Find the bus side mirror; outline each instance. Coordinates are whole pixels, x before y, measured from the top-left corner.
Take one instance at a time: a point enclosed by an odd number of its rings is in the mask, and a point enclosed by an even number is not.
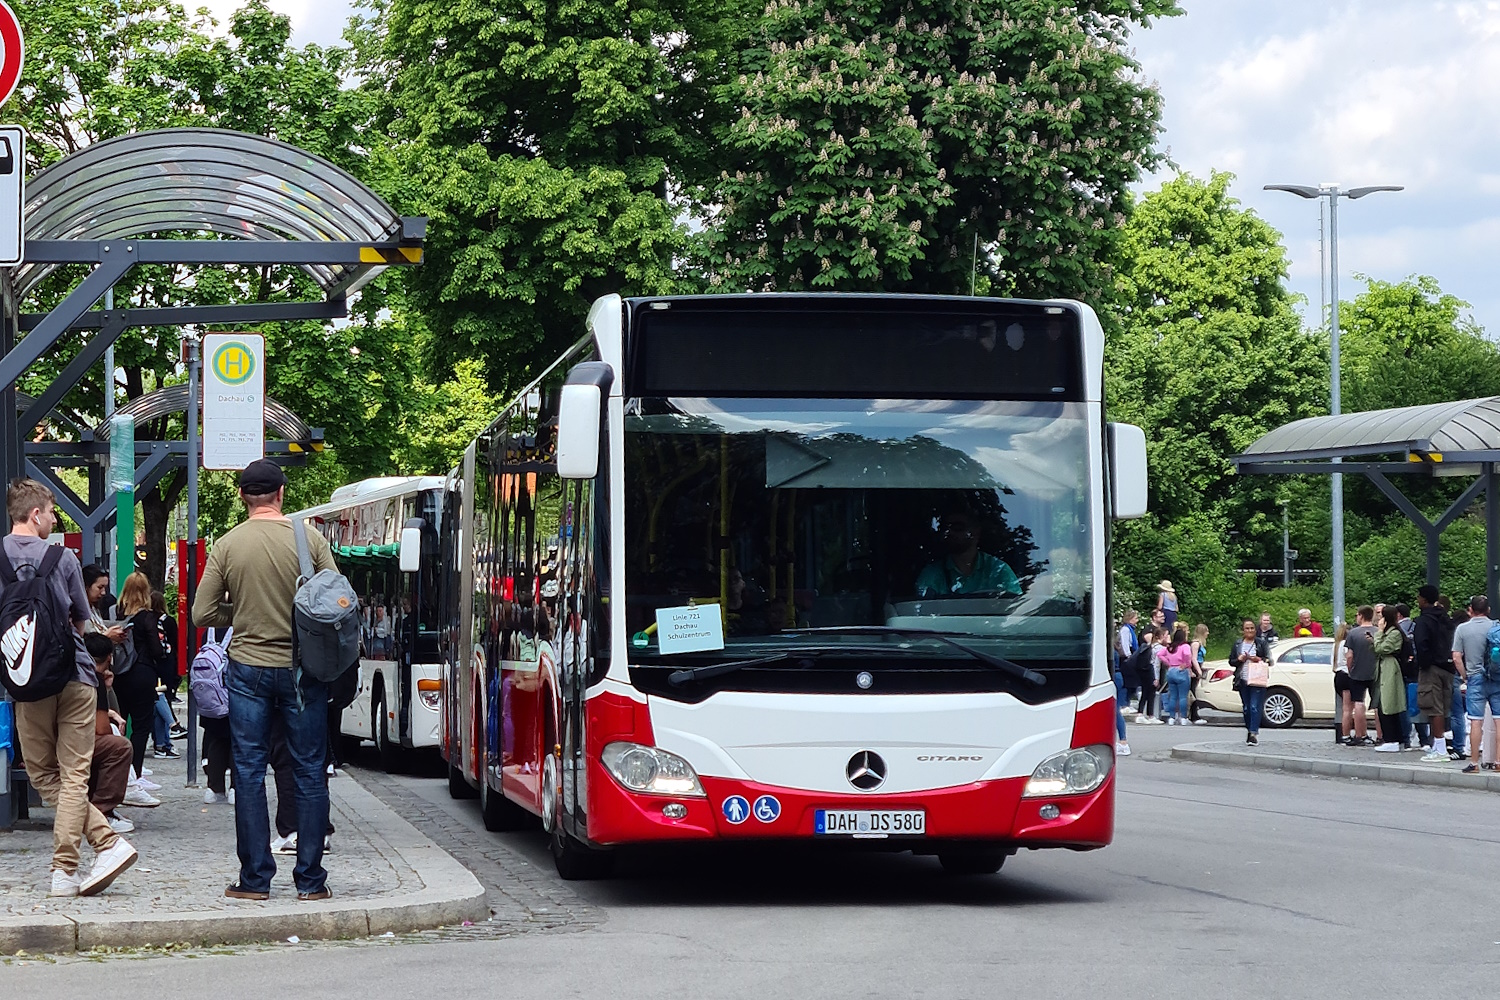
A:
[[[417,526],[407,526],[402,528],[400,538],[398,559],[400,572],[415,572],[420,569],[421,547],[421,528]]]
[[[558,418],[557,457],[558,475],[564,479],[586,480],[594,478],[598,472],[602,395],[599,385],[567,384],[562,387]]]
[[[591,361],[575,365],[567,375],[559,397],[556,456],[559,477],[568,480],[594,479],[598,473],[603,408],[602,404],[614,378],[613,370],[605,362]]]
[[[1111,494],[1114,506],[1113,515],[1115,519],[1131,519],[1143,517],[1147,513],[1148,497],[1148,473],[1145,434],[1140,427],[1122,423],[1109,423],[1111,467]]]

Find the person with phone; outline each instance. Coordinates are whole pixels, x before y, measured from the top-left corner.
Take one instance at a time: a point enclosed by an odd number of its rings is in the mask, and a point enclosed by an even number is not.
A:
[[[1247,618],[1242,624],[1242,635],[1232,648],[1229,663],[1234,672],[1234,683],[1241,696],[1245,727],[1247,731],[1246,745],[1258,746],[1258,735],[1270,673],[1270,644],[1258,636],[1256,622]]]

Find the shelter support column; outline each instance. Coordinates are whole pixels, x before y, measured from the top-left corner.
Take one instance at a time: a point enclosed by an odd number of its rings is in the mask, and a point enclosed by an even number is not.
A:
[[[1500,606],[1500,477],[1497,473],[1495,463],[1485,463],[1483,475],[1486,493],[1486,593],[1493,609]]]

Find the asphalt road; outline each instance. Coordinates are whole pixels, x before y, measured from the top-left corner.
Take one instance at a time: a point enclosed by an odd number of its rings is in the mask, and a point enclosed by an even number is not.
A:
[[[1500,926],[1492,902],[1499,809],[1488,794],[1213,768],[1160,759],[1173,743],[1228,736],[1223,728],[1130,727],[1134,756],[1122,761],[1116,843],[1090,854],[1022,853],[994,877],[946,877],[931,858],[755,851],[639,855],[627,860],[618,879],[568,885],[555,879],[540,835],[484,833],[473,802],[451,802],[441,781],[414,776],[395,779],[411,810],[520,870],[567,916],[487,940],[244,951],[218,956],[0,967],[5,995],[156,999],[162,995],[385,998],[458,996],[635,998],[1005,997],[1214,998],[1366,998],[1397,989],[1480,996],[1492,994],[1500,955]]]

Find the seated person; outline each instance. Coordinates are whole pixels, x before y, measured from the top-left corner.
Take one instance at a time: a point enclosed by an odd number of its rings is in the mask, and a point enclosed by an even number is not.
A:
[[[762,635],[775,633],[786,627],[787,619],[786,605],[778,601],[770,601],[762,588],[746,580],[739,567],[731,567],[728,576],[728,589],[726,605],[726,624],[730,635]]]
[[[939,528],[940,543],[946,555],[942,560],[930,564],[918,575],[915,588],[918,596],[924,598],[978,594],[1020,595],[1022,591],[1019,581],[1012,570],[1003,560],[979,549],[980,530],[972,516],[962,512],[951,512],[941,516]]]
[[[84,637],[87,650],[94,660],[100,683],[96,708],[96,734],[89,781],[89,800],[106,818],[117,832],[129,832],[130,823],[115,814],[115,810],[126,798],[132,765],[133,749],[131,741],[113,732],[111,722],[124,729],[124,719],[110,705],[112,683],[113,644],[105,635],[90,633]]]

